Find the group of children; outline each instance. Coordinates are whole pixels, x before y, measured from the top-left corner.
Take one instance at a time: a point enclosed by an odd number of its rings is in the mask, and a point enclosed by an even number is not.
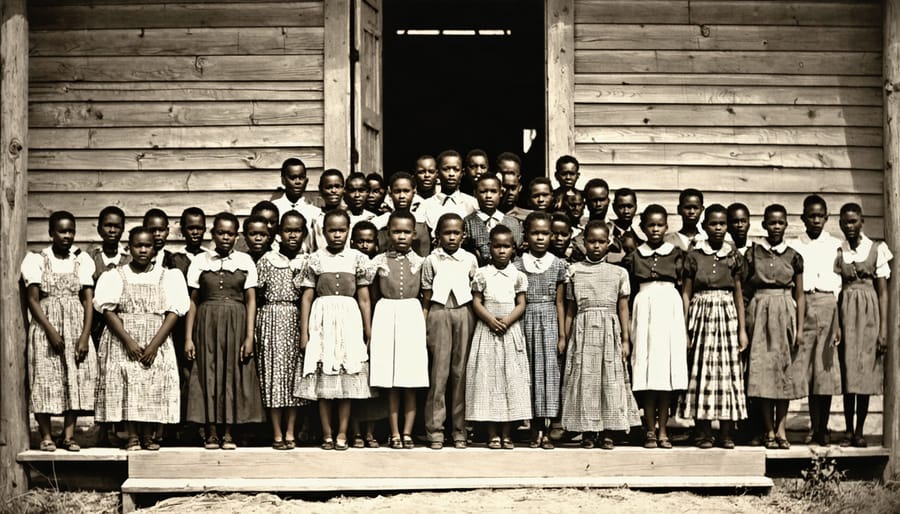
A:
[[[381,177],[326,169],[318,180],[322,208],[306,202],[307,169],[300,159],[287,159],[281,169],[282,188],[272,201],[259,202],[242,224],[232,213],[218,213],[211,224],[212,249],[203,246],[207,218],[199,208],[185,209],[179,222],[185,245],[174,249],[167,245],[169,218],[160,209],[149,210],[121,247],[126,215],[117,207],[105,207],[97,219],[101,245],[85,254],[73,246],[76,219],[66,211],[53,212],[49,221],[50,247],[27,256],[21,266],[32,321],[28,339],[30,404],[41,429],[41,450],[55,451],[49,416],[64,414],[63,448],[78,451],[73,435],[76,416],[92,410],[98,423],[125,423],[128,450],[159,450],[161,425],[189,421],[201,425],[205,449],[236,449],[233,425],[271,421],[274,449],[294,449],[299,407],[317,401],[324,450],[379,446],[372,421],[388,419],[390,448],[412,448],[417,413],[424,402],[424,428],[430,448],[467,447],[474,423],[483,423],[489,449],[514,449],[513,429],[525,420],[531,424],[530,446],[552,450],[551,426],[581,435],[581,446],[613,449],[615,434],[642,425],[645,447],[672,448],[667,427],[671,413],[694,421],[697,446],[733,448],[735,422],[768,448],[788,448],[785,423],[788,401],[809,396],[812,441],[827,445],[831,397],[843,393],[847,432],[841,444],[861,446],[869,396],[882,393],[890,251],[864,235],[862,207],[851,203],[839,209],[843,241],[826,233],[827,202],[815,194],[803,202],[804,235],[786,242],[787,210],[776,203],[765,208],[762,224],[767,237],[749,242],[750,210],[743,204],[705,206],[702,192],[687,188],[679,196],[680,231],[668,233],[668,213],[661,205],[648,205],[637,218],[637,193],[622,187],[611,201],[608,183],[594,178],[578,191],[578,160],[566,155],[556,165],[557,190],[543,177],[530,182],[522,199],[521,163],[513,153],[500,154],[493,174],[482,150],[463,156],[451,150],[417,159],[415,173],[396,172],[389,178],[387,199]],[[610,205],[617,217],[607,222]]]

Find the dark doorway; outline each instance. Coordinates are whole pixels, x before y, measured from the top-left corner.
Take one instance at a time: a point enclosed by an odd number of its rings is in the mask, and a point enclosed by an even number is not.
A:
[[[446,149],[454,149],[465,155],[470,149],[481,148],[488,153],[492,166],[499,152],[513,151],[523,158],[523,170],[528,178],[545,175],[545,101],[544,6],[540,0],[385,0],[383,5],[384,161],[386,175],[399,171],[412,171],[417,157],[422,154],[436,154]],[[528,152],[524,151],[525,129],[534,131]]]

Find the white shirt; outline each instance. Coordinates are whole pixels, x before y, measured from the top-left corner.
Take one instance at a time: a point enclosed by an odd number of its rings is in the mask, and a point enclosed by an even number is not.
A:
[[[205,253],[214,253],[213,250],[205,246],[201,246],[201,252],[197,254],[194,254],[188,251],[186,245],[181,245],[170,252],[174,254],[181,254],[186,255],[191,263],[196,256]]]
[[[816,291],[833,293],[837,297],[841,288],[841,276],[835,272],[834,263],[838,249],[841,245],[841,241],[824,230],[817,239],[812,239],[805,232],[788,244],[795,249],[803,258],[804,267],[803,276],[804,289],[808,292]]]
[[[459,307],[472,300],[470,281],[478,268],[476,256],[460,248],[452,254],[447,254],[442,248],[438,247],[427,256],[422,271],[422,290],[432,290],[432,301],[446,306],[451,293],[452,293]]]
[[[189,309],[190,301],[184,278],[179,270],[153,267],[147,272],[135,273],[129,264],[104,272],[98,280],[93,301],[94,309],[101,313],[118,308],[124,288],[120,269],[125,275],[129,284],[159,284],[162,279],[163,311],[154,314],[162,314],[172,312],[179,316],[184,316]]]
[[[290,211],[295,210],[305,217],[307,222],[307,226],[308,228],[313,219],[321,209],[307,202],[305,198],[301,196],[295,203],[288,200],[286,193],[271,202],[279,209],[279,222],[281,216]]]
[[[244,289],[256,288],[258,284],[258,277],[256,265],[248,253],[233,251],[228,255],[222,258],[218,253],[212,252],[199,254],[194,259],[188,269],[187,276],[187,285],[192,288],[199,288],[199,278],[203,271],[218,271],[222,270],[232,272],[239,270],[246,271],[246,277],[244,285]]]
[[[421,210],[426,223],[433,235],[438,221],[443,214],[450,213],[455,213],[464,218],[478,209],[477,199],[456,189],[451,195],[447,195],[441,192],[436,192],[435,195],[423,202],[419,209]]]
[[[129,253],[124,246],[119,246],[117,255],[109,258],[103,251],[101,246],[98,246],[87,253],[92,254],[97,254],[101,257],[101,261],[105,267],[118,265],[123,257],[130,257]]]
[[[44,256],[49,257],[50,270],[54,273],[70,273],[74,270],[76,259],[78,263],[78,279],[82,286],[94,287],[93,274],[95,270],[95,265],[91,257],[85,252],[79,251],[76,256],[76,247],[71,247],[68,255],[64,258],[59,258],[53,253],[52,245],[45,248],[39,253],[28,253],[23,260],[20,270],[26,286],[34,284],[40,285],[44,266]]]
[[[490,215],[480,210],[475,211],[477,217],[484,223],[489,230],[493,228],[502,223],[504,217],[504,213],[496,209],[493,214]]]
[[[864,234],[860,234],[860,244],[855,250],[850,248],[849,244],[845,239],[841,244],[842,254],[842,258],[845,263],[863,262],[867,259],[875,243]],[[877,250],[875,278],[890,278],[891,272],[889,263],[893,256],[885,243],[881,242],[878,245]]]

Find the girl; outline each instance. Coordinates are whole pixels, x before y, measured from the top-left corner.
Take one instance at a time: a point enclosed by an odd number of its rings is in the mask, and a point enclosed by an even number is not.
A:
[[[504,225],[497,225],[490,232],[492,263],[477,270],[472,280],[473,309],[479,320],[472,341],[466,371],[466,421],[487,421],[490,449],[514,449],[514,444],[510,436],[511,422],[527,419],[532,415],[529,367],[524,335],[518,321],[525,313],[525,293],[528,289],[528,280],[525,275],[509,264],[516,247],[512,231]],[[502,426],[498,437],[497,421]]]
[[[324,214],[322,228],[326,245],[310,256],[301,284],[303,288],[300,321],[300,348],[305,351],[300,379],[295,381],[294,395],[309,400],[318,400],[323,432],[323,449],[347,450],[347,432],[351,406],[350,399],[370,397],[368,382],[369,373],[367,348],[370,337],[370,300],[368,287],[372,277],[367,257],[358,251],[346,247],[349,230],[349,216],[344,210],[336,209]],[[333,400],[338,400],[338,413],[339,421],[337,437],[333,437],[331,417]]]
[[[187,421],[206,424],[204,448],[212,450],[220,447],[217,425],[224,425],[221,449],[232,450],[236,448],[232,434],[232,424],[262,422],[265,418],[256,368],[252,360],[256,305],[257,268],[248,254],[232,250],[240,227],[234,214],[222,212],[215,216],[211,235],[215,248],[214,252],[199,254],[190,264],[186,282],[191,291],[191,306],[186,318],[185,351],[188,360],[196,360],[190,372]]]
[[[685,304],[689,306],[685,314],[688,321],[688,342],[691,366],[688,388],[681,405],[681,417],[695,419],[700,438],[698,446],[704,449],[712,448],[711,420],[719,419],[721,434],[720,442],[723,448],[733,449],[732,428],[734,422],[747,417],[747,410],[742,369],[739,353],[746,349],[748,342],[745,329],[743,298],[741,283],[742,258],[738,252],[724,243],[727,230],[727,212],[724,206],[716,204],[707,207],[703,227],[708,239],[697,241],[685,259],[682,296]]]
[[[295,447],[294,428],[300,400],[293,396],[294,370],[302,364],[302,355],[299,350],[299,288],[294,285],[304,271],[308,255],[298,253],[307,234],[306,220],[298,211],[290,210],[282,217],[278,230],[280,241],[278,250],[269,251],[257,262],[258,284],[262,306],[258,310],[256,322],[256,337],[258,357],[258,370],[263,405],[268,409],[273,431],[273,448],[277,450],[290,450]],[[282,432],[282,420],[284,416],[287,428]]]
[[[95,417],[98,422],[125,422],[128,439],[125,450],[159,450],[160,446],[152,436],[157,423],[177,423],[180,418],[180,394],[178,366],[171,334],[179,317],[187,313],[190,303],[184,279],[180,271],[152,265],[154,236],[147,228],[135,227],[129,232],[128,247],[131,258],[130,263],[106,272],[98,279],[94,306],[105,318],[107,327],[100,342],[99,358],[104,370],[98,390]]]
[[[605,262],[610,243],[609,229],[603,221],[595,220],[588,223],[584,230],[585,260],[572,265],[570,269],[570,282],[567,289],[567,305],[565,323],[571,346],[567,349],[563,380],[562,425],[566,430],[582,432],[582,446],[589,449],[594,446],[594,433],[603,432],[600,448],[610,450],[615,447],[609,431],[628,431],[631,426],[640,424],[639,410],[628,384],[626,361],[630,353],[629,336],[629,306],[630,285],[627,272],[623,268]]]
[[[802,275],[803,271],[803,257],[784,242],[783,237],[788,224],[786,210],[782,205],[774,204],[766,207],[762,224],[768,235],[760,244],[754,243],[744,256],[748,285],[754,292],[748,308],[747,328],[750,338],[748,395],[759,399],[765,431],[764,444],[767,449],[789,449],[791,444],[786,440],[785,424],[789,400],[805,396],[807,387],[804,379],[792,380],[805,375],[792,368],[796,348],[802,344],[805,304]]]
[[[875,244],[862,232],[864,221],[862,210],[858,204],[849,203],[842,206],[840,213],[840,227],[846,239],[842,244],[835,262],[835,271],[841,274],[843,285],[840,297],[840,308],[843,339],[840,350],[844,388],[844,409],[846,424],[846,435],[840,446],[865,447],[867,443],[863,436],[863,430],[867,415],[870,395],[883,393],[883,364],[887,341],[888,327],[887,323],[889,263],[893,256],[884,242]],[[856,414],[856,422],[854,430],[854,409]]]
[[[39,253],[29,253],[22,262],[21,272],[27,291],[27,303],[32,320],[29,329],[27,354],[30,392],[30,409],[35,415],[41,435],[40,449],[44,451],[56,451],[51,435],[50,415],[64,415],[64,432],[61,446],[68,451],[79,451],[80,447],[73,439],[77,413],[93,410],[97,377],[97,363],[94,346],[89,342],[93,311],[92,303],[94,263],[88,255],[73,247],[76,228],[74,215],[66,211],[55,211],[49,218],[49,234],[53,243]]]
[[[667,449],[672,447],[666,431],[672,392],[685,389],[687,385],[686,333],[680,327],[685,327],[683,299],[676,288],[683,268],[684,252],[670,243],[663,242],[668,227],[666,210],[658,204],[651,204],[642,212],[640,228],[647,239],[623,259],[623,264],[640,290],[635,296],[631,332],[635,343],[632,358],[634,391],[644,391],[645,448],[659,447]],[[654,432],[658,420],[658,434]]]
[[[411,435],[416,413],[416,388],[429,387],[425,320],[419,298],[421,269],[424,259],[410,250],[415,231],[415,218],[410,212],[398,211],[390,215],[388,229],[392,250],[376,256],[371,264],[378,276],[372,287],[376,302],[372,326],[370,386],[388,389],[389,419],[391,433],[390,446],[395,449],[415,447]],[[402,438],[399,429],[399,405],[401,390],[404,404],[404,420]]]
[[[524,319],[524,330],[531,367],[532,398],[533,402],[532,439],[531,448],[553,449],[553,445],[545,431],[551,418],[559,416],[560,390],[560,371],[559,360],[565,348],[566,335],[564,302],[566,274],[566,263],[548,251],[551,241],[551,215],[537,211],[528,215],[524,225],[528,250],[515,264],[515,268],[526,275],[528,286]]]

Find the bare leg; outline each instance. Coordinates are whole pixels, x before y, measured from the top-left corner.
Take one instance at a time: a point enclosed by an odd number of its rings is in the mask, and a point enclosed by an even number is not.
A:
[[[497,423],[493,422],[488,422],[487,425],[487,430],[489,439],[493,439],[497,437],[498,437],[497,427]]]
[[[775,418],[776,436],[786,440],[786,417],[789,405],[789,400],[775,400]]]
[[[282,414],[283,410],[280,408],[272,408],[269,410],[270,414],[270,418],[273,431],[273,441],[278,442],[282,441],[284,439],[282,429]]]
[[[332,409],[331,400],[323,399],[318,400],[322,431],[324,441],[333,438],[331,419]]]
[[[342,399],[337,401],[338,403],[338,411],[339,423],[337,439],[346,441],[350,415],[351,413],[351,401],[348,399]]]
[[[832,399],[832,395],[820,395],[819,413],[819,428],[818,430],[820,434],[828,434],[828,425],[831,412]]]
[[[400,391],[396,388],[390,388],[388,392],[389,422],[392,438],[400,438],[399,421],[399,401]]]
[[[669,415],[669,410],[671,398],[671,391],[659,391],[658,393],[658,406],[657,404],[659,427],[659,439],[667,438],[667,429],[666,427]]]
[[[656,391],[644,391],[644,411],[645,431],[649,433],[651,432],[655,432],[656,424]]]
[[[129,444],[138,438],[138,432],[137,427],[135,422],[131,421],[125,421],[124,425],[128,436]]]
[[[808,397],[808,401],[810,420],[810,428],[807,439],[813,440],[818,433],[821,422],[821,407],[820,396],[816,395],[811,395]]]
[[[734,422],[729,420],[720,420],[720,437],[722,441],[730,440],[733,429]]]
[[[77,419],[77,415],[70,413],[64,413],[64,439],[69,440],[73,439],[74,435],[74,431]]]
[[[283,435],[285,441],[294,441],[295,437],[295,426],[298,412],[296,407],[288,407],[284,409],[286,412],[286,429]]]
[[[40,433],[43,440],[48,441],[52,441],[51,424],[51,418],[50,414],[35,414],[35,418],[38,424]]]
[[[856,423],[854,435],[859,438],[863,438],[864,427],[868,412],[869,406],[869,395],[857,394],[856,416]]]
[[[500,423],[501,433],[501,437],[504,439],[509,439],[510,437],[511,423],[509,422],[502,422],[504,423]],[[495,432],[496,434],[496,430],[495,428]]]
[[[416,389],[403,389],[404,405],[404,413],[403,434],[410,435],[412,434],[416,416]]]
[[[771,439],[775,437],[774,405],[773,404],[774,400],[762,398],[760,401],[762,413],[763,425],[766,432],[766,438]]]
[[[856,394],[843,394],[843,405],[845,421],[846,431],[848,437],[854,432],[854,422],[855,404]]]

